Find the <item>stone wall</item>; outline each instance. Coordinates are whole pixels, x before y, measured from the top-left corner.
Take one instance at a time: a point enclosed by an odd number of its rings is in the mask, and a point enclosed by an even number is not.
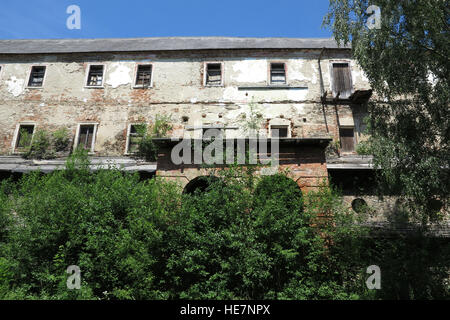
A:
[[[67,127],[74,139],[79,122],[92,122],[98,124],[94,154],[98,156],[115,156],[124,155],[128,125],[137,122],[153,122],[157,114],[171,115],[173,130],[168,135],[175,137],[198,137],[201,133],[200,126],[223,126],[227,137],[240,137],[245,134],[242,130],[242,124],[250,115],[250,104],[254,102],[254,110],[262,115],[260,134],[268,135],[269,124],[289,124],[289,137],[338,137],[337,123],[354,124],[358,135],[362,134],[362,119],[364,115],[359,105],[347,105],[323,106],[320,101],[320,77],[318,65],[319,50],[253,50],[162,51],[158,52],[128,53],[21,55],[0,55],[0,155],[11,155],[14,136],[20,122],[34,122],[37,129],[55,130],[60,127]],[[367,80],[346,49],[325,51],[321,61],[324,89],[331,93],[330,74],[330,62],[340,60],[350,61],[352,70],[352,82],[355,90],[368,88]],[[204,62],[223,61],[223,87],[204,87]],[[287,86],[282,88],[272,88],[268,86],[269,64],[276,61],[285,62],[287,67]],[[134,88],[136,63],[151,63],[153,67],[152,88],[142,89]],[[86,88],[86,74],[90,64],[104,64],[106,68],[104,88]],[[47,65],[45,80],[42,88],[28,88],[27,84],[30,71],[32,65]]]

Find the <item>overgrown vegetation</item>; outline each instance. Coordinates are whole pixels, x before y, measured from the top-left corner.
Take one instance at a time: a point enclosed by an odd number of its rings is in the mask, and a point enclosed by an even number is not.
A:
[[[324,185],[316,191],[302,194],[295,182],[281,174],[257,177],[242,168],[234,167],[221,171],[204,192],[183,195],[176,184],[157,179],[140,181],[137,174],[124,173],[117,169],[90,171],[86,151],[79,150],[69,158],[66,169],[46,175],[35,172],[26,175],[17,182],[3,181],[0,186],[0,298],[6,299],[327,299],[390,298],[448,298],[449,286],[443,281],[448,274],[449,248],[447,241],[420,237],[382,240],[367,237],[368,230],[357,225],[363,217],[356,216],[343,203],[338,191]],[[380,265],[382,272],[382,290],[366,289],[366,267],[373,264]],[[81,290],[68,290],[66,269],[69,265],[78,265],[81,270]]]
[[[168,132],[172,130],[171,117],[170,115],[161,115],[157,114],[155,119],[151,126],[143,125],[139,126],[138,131],[139,140],[138,149],[136,153],[137,156],[143,158],[147,161],[156,161],[157,157],[158,147],[156,143],[154,142],[154,138],[161,138],[166,137]]]
[[[21,141],[25,141],[24,143],[27,147],[22,148],[24,152],[23,157],[27,159],[51,159],[56,157],[59,155],[65,155],[69,151],[70,139],[69,132],[67,128],[63,127],[53,132],[49,132],[44,129],[38,129],[34,135],[33,139],[31,141],[31,136],[25,131],[21,132]]]

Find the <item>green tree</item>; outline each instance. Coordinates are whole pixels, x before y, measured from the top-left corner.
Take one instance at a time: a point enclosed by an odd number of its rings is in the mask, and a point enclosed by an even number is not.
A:
[[[438,214],[441,203],[448,211],[450,191],[450,119],[449,96],[450,38],[449,34],[450,2],[443,0],[420,1],[406,0],[330,0],[329,11],[323,23],[332,29],[335,39],[340,43],[351,43],[353,55],[366,74],[376,94],[369,104],[370,116],[369,126],[371,135],[370,149],[374,156],[374,165],[381,167],[382,190],[386,192],[395,192],[408,201],[412,216],[424,224],[443,217]],[[365,12],[369,5],[377,5],[381,10],[381,27],[369,29],[366,24],[370,15]]]

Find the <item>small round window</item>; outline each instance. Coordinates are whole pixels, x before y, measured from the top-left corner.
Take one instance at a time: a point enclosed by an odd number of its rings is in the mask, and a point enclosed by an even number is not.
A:
[[[351,204],[352,208],[355,212],[360,213],[364,212],[367,208],[367,204],[366,201],[360,198],[357,198],[353,200]]]

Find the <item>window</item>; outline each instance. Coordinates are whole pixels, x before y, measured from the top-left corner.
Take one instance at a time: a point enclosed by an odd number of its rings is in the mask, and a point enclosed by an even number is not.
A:
[[[137,66],[136,77],[135,86],[144,87],[149,87],[151,86],[152,66],[153,65],[139,65]]]
[[[14,146],[15,151],[20,152],[24,151],[26,148],[31,146],[35,126],[32,124],[20,124],[19,127],[17,134],[15,146]]]
[[[102,65],[91,65],[89,69],[89,71],[87,81],[87,86],[91,87],[100,87],[103,85],[103,81],[104,75],[103,77],[104,71],[104,66]]]
[[[354,130],[353,126],[348,128],[340,128],[339,130],[340,136],[340,140],[341,148],[343,152],[352,152],[356,149],[354,149],[355,145],[354,138],[355,140],[354,134]]]
[[[273,84],[286,84],[286,73],[285,64],[283,63],[271,63],[270,66],[270,83]]]
[[[146,125],[144,124],[131,124],[129,127],[128,135],[127,140],[127,146],[126,153],[129,154],[136,153],[138,150],[140,141],[141,141],[146,131]]]
[[[33,66],[31,70],[28,85],[30,87],[42,87],[44,79],[46,67],[44,66]]]
[[[202,128],[202,138],[223,138],[224,136],[224,128],[216,127],[208,127],[206,128]]]
[[[271,137],[274,138],[287,138],[288,136],[288,126],[284,125],[274,125],[270,127],[271,129]]]
[[[89,152],[93,152],[94,148],[95,141],[96,125],[94,124],[81,124],[79,125],[78,134],[78,138],[76,141],[76,146],[74,147],[77,147],[89,150]]]
[[[349,63],[333,63],[332,67],[333,73],[332,71],[333,76],[332,81],[332,90],[335,97],[339,94],[339,98],[349,98],[352,92],[352,87],[351,74],[350,70]]]
[[[207,63],[206,66],[206,77],[205,84],[208,86],[218,86],[222,85],[222,64],[220,63]]]

